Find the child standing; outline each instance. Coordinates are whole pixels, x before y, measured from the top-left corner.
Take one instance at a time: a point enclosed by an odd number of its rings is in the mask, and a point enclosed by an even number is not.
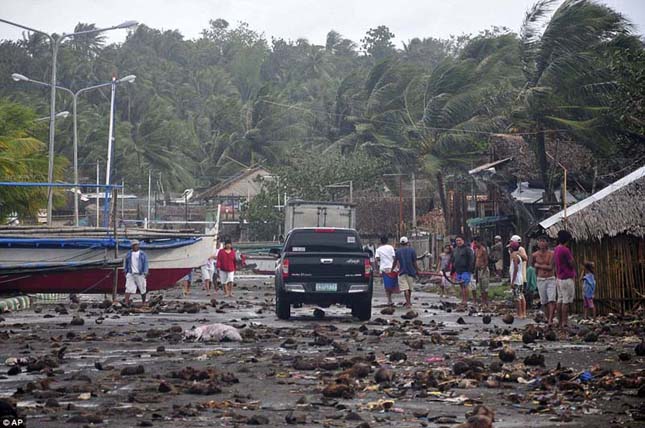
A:
[[[440,296],[443,297],[448,295],[447,288],[451,286],[448,276],[450,275],[452,267],[451,265],[452,253],[452,248],[450,245],[446,245],[443,252],[440,255],[440,259],[438,269],[442,275],[441,279],[440,288]]]
[[[518,318],[522,319],[526,318],[526,302],[523,287],[524,282],[523,273],[523,265],[524,261],[520,255],[519,250],[520,246],[519,242],[510,241],[510,264],[509,271],[513,293],[517,303],[517,310]]]
[[[594,263],[589,261],[585,261],[584,266],[585,270],[585,274],[582,279],[583,283],[583,314],[586,319],[588,315],[588,309],[591,309],[592,312],[592,316],[595,320],[596,315],[596,311],[595,306],[593,300],[595,292],[596,284],[594,273]]]

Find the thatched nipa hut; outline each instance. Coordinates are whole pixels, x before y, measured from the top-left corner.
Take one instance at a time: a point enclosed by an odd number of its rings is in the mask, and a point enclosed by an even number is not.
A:
[[[595,262],[597,289],[596,287],[595,301],[600,312],[625,312],[645,302],[645,165],[635,171],[587,198],[569,207],[566,212],[562,211],[540,223],[541,230],[552,238],[556,238],[559,230],[568,230],[572,235],[574,240],[572,248],[580,272],[582,272],[584,260]],[[576,305],[581,307],[582,289],[579,285],[576,289]]]

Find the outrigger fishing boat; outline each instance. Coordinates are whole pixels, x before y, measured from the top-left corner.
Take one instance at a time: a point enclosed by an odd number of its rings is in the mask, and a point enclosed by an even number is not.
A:
[[[171,287],[194,268],[201,266],[215,247],[216,235],[200,235],[186,231],[174,231],[154,229],[122,229],[117,233],[118,239],[106,233],[106,229],[74,227],[55,228],[41,227],[0,227],[0,292],[43,293],[109,293],[113,291],[115,275],[117,280],[117,292],[123,292],[125,287],[125,276],[122,269],[122,259],[130,247],[131,240],[139,240],[141,249],[148,255],[149,263],[148,289],[152,291]]]

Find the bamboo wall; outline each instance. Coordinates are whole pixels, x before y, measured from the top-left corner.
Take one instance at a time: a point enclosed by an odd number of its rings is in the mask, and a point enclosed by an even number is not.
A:
[[[623,313],[632,309],[645,302],[645,239],[624,235],[595,241],[576,242],[572,246],[573,254],[578,266],[578,271],[581,277],[584,270],[583,262],[589,260],[595,263],[596,290],[594,300],[598,313],[605,314],[609,312],[618,313]],[[582,283],[577,280],[575,308],[578,312],[582,312]]]

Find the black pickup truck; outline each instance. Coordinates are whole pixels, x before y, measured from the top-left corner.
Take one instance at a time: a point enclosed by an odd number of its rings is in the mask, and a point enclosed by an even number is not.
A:
[[[290,231],[285,241],[276,270],[275,281],[276,305],[276,313],[279,319],[289,319],[292,304],[313,304],[323,307],[327,307],[333,304],[342,304],[351,308],[353,316],[361,320],[369,320],[371,316],[371,305],[373,289],[372,267],[369,256],[363,249],[358,233],[354,229],[332,228],[297,228]]]

